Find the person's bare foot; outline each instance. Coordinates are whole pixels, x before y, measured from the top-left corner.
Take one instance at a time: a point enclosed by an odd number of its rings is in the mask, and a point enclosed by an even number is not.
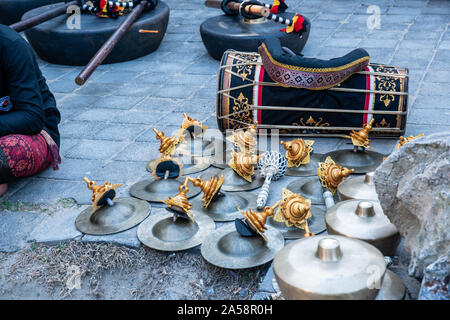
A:
[[[0,198],[5,192],[6,194],[7,188],[8,190],[8,185],[6,184],[0,184]]]

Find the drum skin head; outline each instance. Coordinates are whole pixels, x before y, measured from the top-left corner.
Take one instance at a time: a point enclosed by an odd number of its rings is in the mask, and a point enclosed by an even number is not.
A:
[[[130,194],[134,197],[144,200],[152,202],[159,202],[161,203],[169,197],[173,197],[175,195],[179,192],[179,187],[184,183],[184,179],[180,178],[174,179],[165,179],[155,180],[153,176],[150,179],[144,180],[137,183],[131,186],[130,190]],[[186,194],[187,198],[191,198],[197,195],[201,192],[201,188],[192,186]]]
[[[215,228],[215,224],[213,220],[207,216],[202,214],[198,214],[194,215],[194,221],[188,219],[178,218],[173,222],[173,213],[167,210],[163,210],[147,218],[139,227],[137,231],[138,239],[146,246],[150,248],[162,251],[180,251],[189,249],[199,245],[203,242],[207,235],[211,234]]]
[[[208,208],[204,208],[202,199],[197,198],[192,201],[193,209],[190,210],[194,213],[206,214],[215,221],[221,222],[232,221],[237,218],[241,218],[242,214],[238,211],[238,206],[243,212],[249,209],[256,210],[256,196],[245,192],[223,192],[224,196],[219,196],[209,204]]]
[[[271,261],[275,256],[284,246],[284,239],[281,233],[272,227],[268,227],[264,234],[269,241],[265,241],[261,236],[241,236],[236,230],[235,224],[228,224],[209,234],[203,243],[201,249],[202,256],[210,263],[221,268],[232,269],[243,269],[255,267],[262,265]]]
[[[276,222],[273,217],[269,217],[266,224],[280,231],[283,235],[285,239],[295,239],[304,238],[305,232],[303,229],[298,228],[294,226],[288,228],[284,222]],[[308,220],[308,224],[310,231],[316,235],[321,233],[325,231],[326,227],[324,218],[325,214],[325,210],[312,205],[311,210],[312,217]]]
[[[105,235],[118,233],[132,228],[140,223],[147,218],[151,210],[151,205],[145,201],[133,198],[119,198],[114,200],[114,206],[104,206],[93,214],[91,214],[92,207],[89,207],[80,213],[75,222],[76,228],[82,233],[94,235]]]
[[[310,161],[309,163],[304,165],[300,165],[299,167],[289,167],[286,172],[286,176],[313,176],[317,175],[317,172],[318,164],[321,160],[323,156],[323,154],[316,153],[312,153],[310,157]]]
[[[324,160],[329,156],[338,164],[346,168],[355,170],[354,174],[355,173],[365,173],[375,171],[378,166],[382,163],[384,155],[380,153],[369,150],[359,151],[355,151],[352,149],[346,149],[344,150],[338,150],[330,152],[324,155]]]

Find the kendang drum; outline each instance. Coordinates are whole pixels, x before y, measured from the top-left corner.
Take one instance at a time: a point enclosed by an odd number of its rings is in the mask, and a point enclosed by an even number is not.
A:
[[[359,130],[374,118],[372,133],[374,137],[397,137],[405,133],[408,98],[408,69],[380,64],[368,63],[368,54],[362,49],[355,50],[343,57],[326,61],[301,57],[301,63],[307,67],[294,66],[286,64],[291,55],[281,49],[280,43],[271,44],[276,50],[267,51],[266,42],[258,49],[265,55],[231,50],[226,51],[222,58],[218,76],[217,107],[217,116],[218,126],[222,132],[250,126],[257,122],[257,131],[278,129],[281,135],[310,136],[334,136],[339,137],[351,130]],[[329,68],[322,67],[328,65],[334,66]]]
[[[138,58],[157,50],[165,34],[169,18],[169,8],[164,2],[157,0],[133,0],[111,1],[100,0],[84,2],[78,1],[72,1],[78,9],[63,10],[61,14],[49,19],[41,19],[38,24],[34,23],[25,28],[19,24],[14,29],[18,31],[24,31],[26,38],[41,59],[55,64],[81,66],[87,65],[109,39],[114,40],[112,45],[97,60],[104,64],[122,62]],[[21,23],[45,13],[49,13],[56,10],[60,7],[64,8],[64,2],[32,9],[23,15]]]

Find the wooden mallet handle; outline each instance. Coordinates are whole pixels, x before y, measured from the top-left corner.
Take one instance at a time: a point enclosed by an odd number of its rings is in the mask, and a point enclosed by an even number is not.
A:
[[[246,13],[256,15],[263,16],[265,17],[269,15],[270,11],[269,9],[263,6],[257,5],[250,5],[245,7],[245,9]],[[218,0],[205,0],[205,6],[208,7],[217,8],[221,8],[221,4],[222,2]],[[240,3],[236,2],[231,2],[227,4],[227,8],[232,11],[239,11]]]

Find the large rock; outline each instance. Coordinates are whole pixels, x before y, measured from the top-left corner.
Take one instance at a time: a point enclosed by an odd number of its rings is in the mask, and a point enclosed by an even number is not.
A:
[[[449,261],[449,255],[443,255],[438,260],[426,267],[419,295],[419,300],[450,300],[450,294],[448,289],[449,283],[450,266]]]
[[[409,274],[418,278],[422,277],[423,271],[427,266],[437,260],[440,256],[449,252],[450,239],[449,216],[450,191],[449,187],[450,175],[450,132],[443,132],[414,140],[406,144],[391,154],[376,171],[374,178],[377,193],[384,212],[398,229],[405,240],[405,248],[411,255],[409,267]]]

